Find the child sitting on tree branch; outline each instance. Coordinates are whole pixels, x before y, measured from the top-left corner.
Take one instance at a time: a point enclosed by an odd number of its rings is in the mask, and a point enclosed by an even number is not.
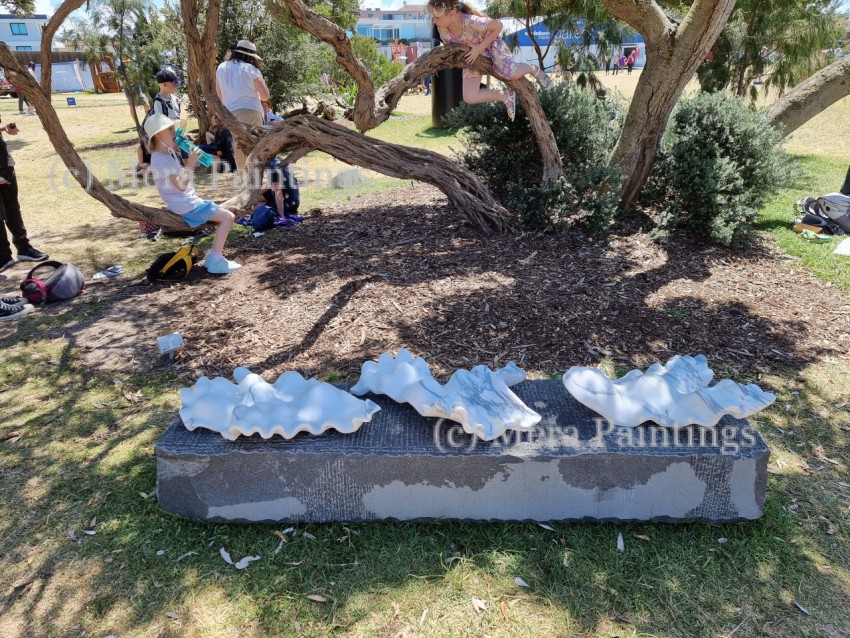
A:
[[[552,81],[545,72],[535,65],[515,62],[509,49],[499,35],[502,29],[502,22],[483,15],[467,3],[456,0],[428,0],[427,7],[437,26],[442,40],[446,44],[455,43],[470,46],[470,51],[465,57],[466,62],[472,64],[481,55],[491,60],[495,72],[504,79],[513,80],[531,73],[544,89],[548,90],[554,87]],[[499,91],[481,87],[481,74],[473,69],[465,68],[463,72],[463,100],[469,104],[502,101],[505,105],[510,119],[514,121],[516,110],[516,93],[512,90]]]
[[[209,222],[215,223],[217,227],[213,242],[204,264],[208,272],[216,274],[228,274],[239,269],[241,265],[223,258],[222,251],[228,234],[235,219],[234,215],[211,201],[204,200],[197,196],[192,184],[194,168],[200,158],[200,150],[196,147],[189,153],[184,167],[181,162],[180,151],[177,147],[175,139],[175,122],[166,116],[156,113],[146,119],[144,127],[148,137],[148,149],[151,154],[151,169],[155,185],[169,210],[181,216],[190,227],[195,228]]]

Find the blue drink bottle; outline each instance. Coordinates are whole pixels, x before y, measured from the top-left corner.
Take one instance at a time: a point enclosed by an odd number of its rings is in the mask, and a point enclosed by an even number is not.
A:
[[[186,153],[191,152],[197,146],[184,137],[183,132],[183,128],[177,128],[175,140],[178,147],[179,148]],[[213,158],[207,153],[203,151],[200,151],[199,162],[201,165],[207,168],[211,167],[213,163]]]

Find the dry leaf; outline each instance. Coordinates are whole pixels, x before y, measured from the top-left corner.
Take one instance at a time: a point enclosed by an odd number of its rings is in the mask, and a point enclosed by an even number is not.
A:
[[[69,538],[73,540],[77,540],[77,537],[75,532],[72,528],[71,530],[68,530],[67,534]]]
[[[537,523],[540,527],[549,531],[556,531],[554,528],[546,524],[541,523]]]
[[[278,530],[275,530],[274,534],[280,538],[283,542],[288,542],[285,537],[284,533]]]
[[[805,607],[795,600],[793,600],[793,604],[803,613],[806,615],[810,615],[810,611]]]
[[[9,443],[14,443],[21,439],[22,437],[22,435],[18,435],[10,438],[5,441]]]
[[[507,619],[507,615],[508,609],[506,604],[503,600],[500,604],[500,610],[503,616],[503,618]]]
[[[309,540],[317,540],[316,536],[308,532],[304,531],[302,534],[303,537],[308,539]]]
[[[230,555],[224,548],[220,548],[220,554],[224,561],[229,564],[232,565],[233,563],[232,559]]]
[[[476,612],[481,612],[486,610],[486,606],[483,600],[476,598],[472,598],[472,605]]]
[[[176,559],[175,562],[179,562],[180,561],[184,558],[193,555],[197,555],[197,552],[193,551],[190,551],[185,553]]]
[[[522,578],[516,577],[515,580],[516,585],[520,587],[526,588],[529,587],[528,583],[523,580]]]
[[[283,530],[282,534],[285,535],[293,533],[296,530],[292,527],[286,528],[288,529]]]
[[[421,626],[424,624],[428,611],[427,607],[421,615],[419,625]]]
[[[644,542],[649,542],[652,540],[649,536],[641,534],[633,534],[633,537],[639,540],[646,541]]]
[[[176,619],[179,617],[177,613],[173,611],[169,610],[170,611],[166,611],[164,615],[172,619]]]
[[[623,552],[624,550],[624,540],[622,534],[623,533],[618,533],[617,544],[617,551],[619,552]]]
[[[161,549],[156,552],[157,557],[158,556],[162,556],[165,552],[165,551]]]
[[[259,556],[247,556],[242,559],[234,565],[236,569],[244,569],[252,562],[260,560],[262,558]]]
[[[565,552],[564,554],[563,561],[563,565],[565,568],[569,567],[570,559],[570,552]]]
[[[313,594],[305,596],[309,599],[309,600],[322,603],[327,602],[327,598],[323,596],[314,594]]]
[[[293,621],[293,626],[297,634],[301,632],[301,627],[300,623],[296,620]]]

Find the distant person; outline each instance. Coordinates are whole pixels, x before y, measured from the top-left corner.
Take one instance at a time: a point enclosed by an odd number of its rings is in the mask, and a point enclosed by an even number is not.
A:
[[[627,58],[624,54],[620,54],[618,61],[619,67],[622,70],[626,69],[627,65]]]
[[[264,126],[264,115],[267,109],[263,103],[269,103],[270,93],[262,74],[261,59],[257,54],[255,45],[247,40],[240,40],[232,50],[230,59],[221,63],[216,70],[216,92],[226,108],[232,112],[236,119],[249,126],[260,127]],[[242,171],[245,167],[246,157],[237,144],[235,155],[238,170]]]
[[[425,94],[425,96],[431,95],[431,87],[432,79],[430,74],[424,78]]]
[[[611,67],[612,57],[611,55],[604,55],[603,60],[605,68],[605,74],[608,75],[610,71]]]
[[[627,75],[631,75],[636,59],[637,55],[637,49],[631,53],[627,59]]]
[[[210,201],[199,198],[193,188],[194,169],[200,157],[200,150],[196,148],[189,154],[184,168],[175,140],[176,124],[166,116],[159,114],[154,114],[146,120],[145,128],[148,138],[148,149],[151,154],[151,170],[155,184],[168,209],[181,216],[188,226],[195,228],[207,223],[217,224],[215,235],[204,265],[208,272],[216,274],[227,274],[237,271],[241,266],[224,258],[222,254],[224,245],[235,218],[233,214]]]
[[[14,123],[10,123],[0,128],[0,272],[5,271],[16,263],[12,256],[11,246],[7,233],[7,228],[12,236],[12,240],[17,250],[17,260],[22,261],[28,261],[37,262],[46,260],[48,255],[34,248],[27,238],[27,232],[23,222],[18,196],[18,187],[15,170],[15,163],[9,152],[5,141],[2,136],[2,131],[12,136],[18,135],[19,131]]]

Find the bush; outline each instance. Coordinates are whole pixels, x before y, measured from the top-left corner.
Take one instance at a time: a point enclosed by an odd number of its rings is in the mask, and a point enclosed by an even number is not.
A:
[[[778,188],[788,175],[788,158],[781,148],[781,135],[772,128],[764,114],[749,108],[740,100],[721,92],[712,94],[703,93],[694,98],[682,101],[672,118],[661,147],[654,170],[642,194],[642,203],[660,207],[654,236],[665,240],[675,228],[687,229],[697,240],[725,245],[742,244],[747,240],[759,210],[771,194]]]
[[[616,111],[619,107],[578,90],[568,83],[560,83],[551,91],[539,93],[540,100],[562,155],[564,167],[563,176],[553,188],[545,189],[539,186],[542,173],[542,157],[522,108],[518,103],[516,122],[509,122],[503,103],[470,106],[463,104],[451,112],[445,120],[449,126],[462,127],[466,147],[460,157],[462,162],[479,177],[508,208],[517,212],[525,225],[550,231],[570,227],[597,233],[604,231],[615,213],[619,195],[616,187],[618,176],[615,170],[607,166],[607,158],[619,135],[621,118],[611,119],[612,109]]]

